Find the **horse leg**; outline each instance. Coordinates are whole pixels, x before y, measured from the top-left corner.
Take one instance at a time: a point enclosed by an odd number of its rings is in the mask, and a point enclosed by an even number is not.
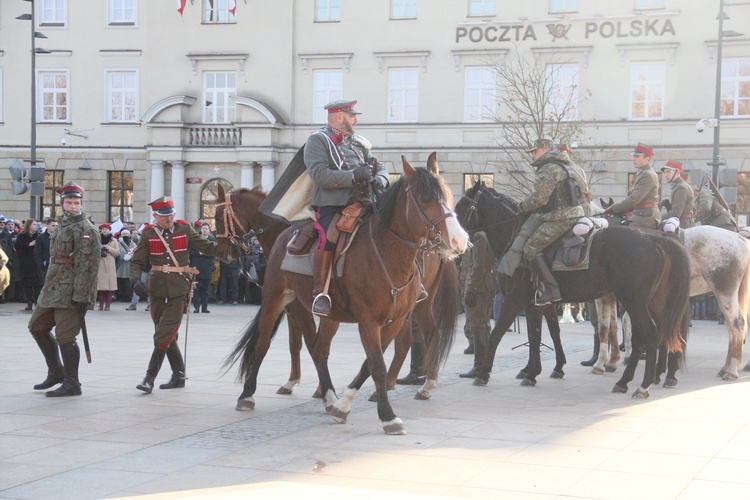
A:
[[[302,332],[300,326],[291,314],[287,316],[289,335],[289,347],[291,362],[291,369],[288,381],[279,388],[276,393],[282,395],[291,395],[295,386],[299,385],[301,378],[301,359],[300,355],[302,347]]]
[[[628,312],[632,323],[632,351],[622,376],[612,389],[612,392],[623,393],[627,392],[627,384],[632,381],[639,361],[641,352],[646,348],[647,356],[647,368],[644,380],[645,388],[643,384],[637,393],[644,397],[648,397],[648,389],[653,381],[653,377],[656,354],[656,328],[647,309],[646,304],[634,304],[625,304],[626,311]],[[649,373],[649,349],[653,355]],[[647,347],[646,342],[652,342],[653,348]]]
[[[676,386],[678,382],[676,378],[676,373],[679,368],[680,363],[683,356],[684,356],[684,352],[682,353],[669,353],[667,357],[667,373],[662,387],[668,388]]]
[[[657,354],[657,360],[654,378],[654,384],[660,384],[661,380],[661,375],[667,371],[668,359],[670,355],[665,347],[659,347]]]
[[[423,301],[416,305],[413,313],[423,338],[424,350],[425,350],[423,367],[425,376],[425,382],[416,392],[414,399],[421,400],[427,400],[431,398],[431,391],[437,387],[437,383],[439,368],[439,360],[440,340],[437,334],[435,321],[432,310],[432,303],[426,304],[430,301]]]
[[[555,350],[556,364],[549,378],[554,378],[559,379],[563,378],[565,374],[563,368],[567,361],[564,352],[560,335],[560,327],[555,304],[544,307],[543,311],[553,344]]]
[[[339,323],[325,318],[321,318],[317,336],[312,343],[313,360],[318,374],[319,383],[319,387],[326,412],[330,412],[338,398],[330,376],[328,365],[328,361],[332,340],[338,329]]]
[[[605,312],[603,317],[599,323],[599,328],[604,330],[603,334],[600,332],[600,350],[601,362],[606,372],[615,372],[620,358],[618,335],[617,300],[614,295],[610,293],[597,301],[602,307]],[[602,351],[605,351],[602,357]]]
[[[494,362],[495,355],[499,344],[507,330],[510,328],[518,314],[531,299],[530,285],[525,283],[517,282],[515,292],[505,296],[500,316],[490,334],[488,349],[483,362],[472,385],[479,386],[487,385]]]
[[[633,327],[631,318],[627,311],[622,315],[623,344],[625,347],[625,351],[624,362],[627,363],[630,356],[632,356],[632,343]]]
[[[720,309],[724,315],[729,337],[727,357],[724,365],[717,375],[726,381],[737,380],[739,377],[739,370],[742,365],[743,351],[743,346],[747,327],[746,320],[742,314],[740,306],[737,300],[737,294],[735,290],[730,296],[721,296],[720,292],[715,291]]]
[[[541,371],[541,361],[540,357],[541,339],[541,330],[542,326],[541,317],[541,312],[538,307],[526,307],[527,335],[529,349],[529,360],[527,366],[527,371],[524,376],[520,386],[536,386],[536,377]],[[520,374],[515,378],[519,378]]]

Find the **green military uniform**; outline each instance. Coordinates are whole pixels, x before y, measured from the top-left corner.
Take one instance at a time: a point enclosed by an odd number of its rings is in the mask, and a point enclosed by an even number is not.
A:
[[[38,299],[38,307],[34,310],[28,325],[29,330],[45,356],[48,368],[48,378],[34,389],[46,389],[63,381],[63,385],[58,390],[47,392],[48,396],[81,395],[77,372],[80,354],[76,338],[81,329],[81,317],[94,306],[97,290],[97,281],[101,247],[99,233],[84,213],[74,214],[65,212],[58,228],[50,239],[50,261],[41,293]],[[62,198],[69,197],[82,198],[83,190],[72,181],[58,190]],[[60,361],[57,350],[57,345],[63,354],[64,368]],[[56,342],[51,333],[54,327]]]
[[[192,277],[197,271],[189,266],[189,249],[194,248],[206,255],[216,255],[216,243],[200,236],[187,221],[176,220],[170,229],[164,229],[156,225],[149,225],[143,230],[130,262],[130,278],[134,291],[140,295],[144,293],[145,285],[140,281],[141,274],[150,262],[151,266],[148,281],[148,294],[151,309],[150,313],[155,326],[155,332],[153,337],[154,347],[144,380],[135,387],[142,391],[151,394],[156,377],[166,354],[172,369],[172,376],[167,384],[160,385],[161,389],[182,388],[185,384],[184,362],[177,343],[178,331],[184,313],[189,305],[188,297],[192,284]],[[163,197],[150,204],[156,217],[170,217],[174,215],[174,204],[171,198]]]
[[[656,173],[650,165],[646,167],[638,170],[632,192],[622,201],[611,206],[610,210],[615,213],[627,213],[632,212],[630,219],[630,223],[634,225],[650,229],[656,229],[661,219],[661,215],[658,206],[659,199],[658,188],[658,177]]]
[[[710,225],[737,232],[737,226],[736,222],[732,216],[708,190],[704,189],[700,191],[695,200],[695,220],[704,225]]]
[[[694,194],[692,189],[688,183],[678,175],[670,183],[671,192],[670,197],[671,209],[663,216],[662,221],[672,217],[678,217],[680,221],[680,228],[687,228],[694,227],[695,223],[693,217]]]

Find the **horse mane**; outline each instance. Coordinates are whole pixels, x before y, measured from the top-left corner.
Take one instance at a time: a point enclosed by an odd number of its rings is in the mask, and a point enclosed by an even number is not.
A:
[[[408,181],[404,175],[400,179],[387,188],[383,194],[376,202],[376,206],[378,215],[379,227],[384,227],[389,224],[398,205],[399,194],[405,189]],[[441,202],[446,201],[443,187],[439,179],[435,176],[425,167],[415,167],[414,169],[417,173],[416,179],[413,183],[411,189],[417,192],[422,193],[433,199],[437,199]]]

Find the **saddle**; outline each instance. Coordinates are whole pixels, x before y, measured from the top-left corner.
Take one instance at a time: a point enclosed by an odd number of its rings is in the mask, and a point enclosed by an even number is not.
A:
[[[589,265],[590,249],[590,244],[594,235],[602,229],[594,225],[591,230],[584,234],[576,234],[573,228],[567,232],[558,240],[547,248],[544,252],[545,257],[551,264],[551,269],[555,271],[575,271],[588,269]]]

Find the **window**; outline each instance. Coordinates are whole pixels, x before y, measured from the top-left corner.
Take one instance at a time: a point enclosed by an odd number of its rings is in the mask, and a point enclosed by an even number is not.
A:
[[[108,70],[106,73],[106,113],[105,122],[126,122],[130,123],[138,121],[139,99],[139,82],[137,70]]]
[[[635,0],[635,9],[641,10],[656,9],[665,9],[665,4],[664,0]]]
[[[236,73],[232,72],[206,72],[204,75],[204,117],[203,121],[206,123],[229,123],[236,120],[236,106],[233,99],[236,94]]]
[[[416,19],[416,0],[390,0],[391,4],[391,19]]]
[[[42,0],[41,4],[38,8],[39,10],[38,21],[39,25],[65,26],[67,23],[67,0]]]
[[[722,59],[721,96],[721,116],[732,117],[745,117],[750,116],[750,58],[740,58],[736,59]]]
[[[125,25],[135,25],[137,17],[137,0],[108,0],[108,23],[110,26]]]
[[[577,64],[564,64],[560,65],[551,65],[547,66],[547,74],[550,85],[550,91],[548,101],[546,107],[546,115],[549,120],[555,122],[567,120],[574,120],[578,118],[578,102],[579,98],[578,89],[578,77],[579,69]]]
[[[578,12],[578,0],[550,0],[549,7],[549,11],[553,13],[566,12]]]
[[[665,67],[664,63],[657,62],[632,63],[631,68],[630,103],[630,119],[661,119],[664,117],[663,106]]]
[[[39,70],[37,73],[37,121],[42,122],[69,122],[69,74],[68,70],[61,71],[45,70]]]
[[[418,70],[414,68],[389,69],[389,104],[388,121],[393,122],[416,122],[418,117]]]
[[[42,207],[41,212],[43,219],[54,218],[60,218],[63,214],[61,206],[57,194],[57,190],[64,185],[64,170],[52,170],[46,169],[44,175],[44,194],[42,198]]]
[[[463,181],[464,193],[475,185],[478,180],[483,183],[486,187],[494,188],[494,174],[465,173],[463,176]]]
[[[342,71],[338,70],[317,70],[313,72],[313,123],[327,123],[327,111],[323,108],[328,103],[335,100],[342,99]]]
[[[469,0],[469,16],[493,16],[496,14],[496,10],[495,0]]]
[[[494,110],[496,99],[496,83],[494,73],[491,67],[467,67],[465,70],[465,100],[464,121],[471,122],[493,122],[495,119]]]
[[[133,221],[133,171],[108,171],[108,177],[109,199],[109,217],[108,221],[114,221],[118,219],[122,221]]]
[[[211,226],[212,230],[216,229],[215,219],[216,213],[216,206],[218,202],[218,185],[220,184],[224,187],[224,192],[227,193],[232,189],[232,184],[226,180],[217,178],[209,181],[205,184],[201,192],[201,196],[200,219]]]
[[[340,21],[340,0],[316,0],[315,15],[315,21],[320,22],[329,22]]]
[[[236,17],[234,13],[230,11],[230,6],[234,11],[236,4],[236,0],[203,0],[204,4],[204,10],[203,23],[236,23]]]

